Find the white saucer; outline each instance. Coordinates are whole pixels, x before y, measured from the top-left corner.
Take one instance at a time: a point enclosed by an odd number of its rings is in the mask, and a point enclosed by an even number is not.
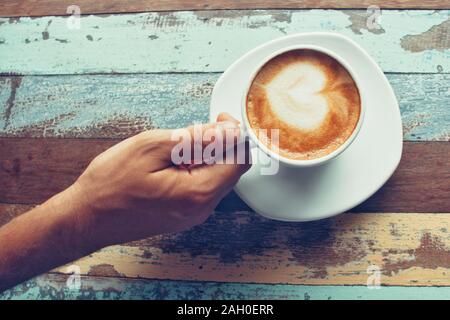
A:
[[[359,78],[367,100],[367,107],[364,122],[359,134],[349,148],[333,161],[322,166],[302,169],[285,167],[280,164],[279,172],[275,175],[262,175],[256,154],[257,150],[252,148],[252,154],[254,161],[252,168],[241,178],[235,189],[240,198],[257,212],[268,218],[287,221],[308,221],[322,219],[344,212],[361,203],[375,193],[389,178],[396,168],[401,158],[403,138],[401,116],[396,98],[389,83],[381,70],[372,58],[355,42],[339,34],[331,33],[303,33],[283,37],[264,44],[250,51],[231,65],[217,81],[212,94],[210,112],[210,120],[215,121],[218,113],[227,112],[241,122],[241,94],[252,72],[259,62],[272,52],[287,46],[302,44],[318,45],[333,51],[350,63]]]

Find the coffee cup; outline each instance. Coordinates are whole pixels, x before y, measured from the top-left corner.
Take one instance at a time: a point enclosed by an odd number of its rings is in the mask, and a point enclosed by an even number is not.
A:
[[[325,164],[334,159],[349,147],[359,133],[364,119],[365,109],[365,100],[360,81],[348,62],[336,53],[316,45],[296,45],[283,48],[270,54],[261,61],[251,74],[242,94],[241,110],[242,114],[242,129],[251,146],[258,148],[271,158],[291,167],[309,167]],[[266,132],[278,129],[279,138],[278,145],[270,145],[274,136]],[[253,120],[250,124],[249,113]]]

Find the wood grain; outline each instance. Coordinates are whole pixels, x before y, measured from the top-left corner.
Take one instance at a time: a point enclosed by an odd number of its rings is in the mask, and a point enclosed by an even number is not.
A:
[[[118,141],[113,139],[32,139],[0,138],[0,202],[9,203],[39,203],[69,186],[95,156]],[[399,167],[387,184],[376,194],[356,209],[358,211],[387,212],[450,212],[450,159],[450,144],[443,142],[425,142],[421,143],[405,142],[403,154]]]
[[[337,32],[352,38],[370,54],[385,72],[424,73],[450,72],[450,40],[448,36],[449,10],[433,11],[429,10],[407,11],[391,10],[383,12],[379,22],[380,28],[376,29],[367,24],[370,15],[364,10],[267,10],[227,11],[159,12],[105,16],[101,15],[82,16],[80,29],[69,29],[67,17],[16,18],[0,18],[0,74],[71,74],[104,73],[195,72],[222,72],[234,61],[251,49],[268,41],[288,34],[323,31]]]
[[[153,1],[131,0],[113,0],[103,1],[77,0],[76,3],[81,9],[82,14],[105,13],[117,13],[178,10],[206,10],[229,9],[265,9],[276,8],[280,9],[285,8],[299,9],[310,8],[360,8],[364,9],[372,5],[376,5],[384,9],[392,8],[407,9],[436,9],[449,8],[450,5],[444,1],[438,0],[419,1],[417,0],[347,0],[343,1],[337,0],[286,0],[282,1],[274,0],[241,0],[237,1],[227,0],[209,0],[205,1],[189,0],[163,0]],[[12,17],[27,16],[66,15],[68,6],[73,4],[73,1],[65,0],[3,0],[0,9],[0,16]]]
[[[95,156],[114,144],[118,140],[101,140],[25,139],[0,139],[0,202],[19,203],[38,203],[69,186]]]
[[[210,98],[214,85],[220,74],[214,73],[190,73],[188,74],[159,74],[40,76],[8,76],[0,77],[0,136],[7,137],[112,138],[123,138],[150,128],[174,128],[185,127],[194,123],[208,122]],[[402,115],[404,137],[405,141],[450,141],[450,108],[448,108],[450,74],[386,74],[388,79],[397,97]]]
[[[270,220],[249,211],[228,212],[218,210],[202,225],[178,234],[161,236],[103,249],[73,263],[81,268],[81,274],[89,276],[184,280],[255,283],[280,283],[310,285],[367,285],[367,268],[375,264],[381,272],[381,285],[422,286],[449,286],[450,258],[450,224],[449,213],[347,213],[334,218],[308,223],[289,223]],[[0,205],[0,217],[9,211],[8,205]],[[63,266],[52,271],[58,273],[67,273],[67,267]],[[22,205],[20,210],[28,210],[30,206]],[[18,210],[17,206],[11,210]]]
[[[157,279],[214,281],[227,282],[317,285],[366,285],[368,277],[367,268],[375,264],[380,270],[382,285],[421,286],[448,286],[450,267],[449,219],[447,214],[382,213],[366,214],[345,214],[332,219],[302,224],[285,223],[268,220],[249,212],[237,212],[233,214],[217,212],[205,224],[180,234],[149,239],[125,245],[109,247],[73,263],[79,266],[83,275],[102,276],[113,274],[123,277]],[[62,267],[54,271],[65,273],[67,267]]]
[[[217,212],[205,224],[181,234],[150,239],[122,246],[110,247],[74,263],[81,268],[83,274],[102,275],[95,266],[102,265],[123,276],[156,279],[220,281],[223,282],[280,283],[312,285],[366,285],[368,277],[367,268],[373,264],[379,267],[382,285],[427,286],[449,286],[450,282],[448,275],[450,271],[450,220],[448,214],[383,213],[345,214],[332,219],[302,224],[276,222],[262,218],[254,213],[244,212],[227,213]],[[58,272],[64,272],[64,268],[59,268]]]
[[[383,287],[378,290],[371,290],[364,286],[320,286],[292,285],[280,284],[276,285],[266,284],[251,284],[183,281],[134,279],[81,276],[81,289],[69,289],[66,285],[68,275],[52,274],[46,274],[28,281],[0,294],[0,300],[50,300],[54,299],[63,300],[141,299],[152,300],[206,300],[212,299],[221,300],[245,300],[250,299],[263,300],[267,299],[280,300],[341,300],[345,299],[354,300],[381,300],[398,299],[411,300],[421,299],[446,300],[450,295],[450,287],[401,287],[397,286]]]

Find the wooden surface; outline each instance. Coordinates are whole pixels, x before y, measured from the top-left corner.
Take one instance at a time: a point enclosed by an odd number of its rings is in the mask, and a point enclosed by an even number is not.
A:
[[[421,8],[434,9],[449,8],[450,6],[446,1],[438,0],[429,0],[425,1],[413,0],[299,0],[285,0],[281,1],[277,0],[212,0],[203,1],[193,0],[160,0],[156,1],[140,0],[113,0],[103,1],[77,0],[76,3],[81,9],[82,14],[103,13],[141,12],[150,11],[187,10],[235,9],[306,8],[366,8],[372,5],[380,6],[382,9],[393,8]],[[68,0],[2,0],[2,7],[0,7],[0,16],[14,17],[21,16],[62,15],[66,15],[68,6],[75,2]]]
[[[364,286],[322,286],[292,285],[280,284],[276,285],[258,284],[224,283],[217,282],[165,281],[151,280],[85,276],[81,277],[81,289],[69,289],[66,285],[67,277],[62,275],[48,274],[26,282],[0,295],[0,300],[15,299],[131,299],[159,299],[163,300],[192,299],[231,299],[235,300],[258,299],[321,300],[340,300],[345,299],[366,300],[381,299],[379,300],[397,299],[401,297],[406,300],[419,299],[436,300],[445,300],[450,294],[450,287],[416,287],[392,286],[369,290]]]
[[[0,202],[9,203],[41,203],[54,194],[64,189],[74,182],[77,177],[95,156],[118,141],[109,139],[39,139],[17,138],[0,138],[0,196]],[[402,160],[394,175],[384,187],[375,195],[354,210],[358,211],[385,212],[450,212],[450,194],[448,190],[450,178],[450,144],[445,142],[429,142],[423,143],[405,142]],[[244,203],[236,198],[224,200],[223,206],[228,206],[227,202],[239,202],[233,205],[237,208],[245,208]]]
[[[207,122],[210,95],[217,78],[235,59],[253,47],[285,34],[312,31],[335,31],[349,36],[365,48],[383,69],[399,101],[404,129],[404,152],[399,168],[383,188],[351,213],[312,223],[283,223],[264,219],[256,214],[232,192],[223,200],[206,223],[189,231],[106,248],[74,263],[81,267],[82,289],[73,292],[64,285],[68,277],[66,266],[2,293],[0,299],[108,299],[121,298],[144,299],[278,298],[301,299],[450,298],[450,219],[450,108],[449,74],[450,64],[449,10],[383,10],[379,29],[368,29],[366,3],[347,1],[284,1],[282,10],[251,10],[258,8],[279,8],[280,1],[210,1],[207,7],[196,1],[127,2],[123,1],[84,1],[81,13],[126,13],[122,14],[83,16],[80,30],[67,30],[65,18],[46,15],[64,15],[65,1],[17,1],[5,0],[0,10],[0,43],[0,226],[70,184],[94,156],[119,140],[145,129],[182,127],[197,122]],[[446,2],[382,1],[381,8],[403,8],[448,9]],[[372,263],[380,267],[382,290],[370,290],[366,287],[367,269]],[[363,8],[359,10],[286,10],[313,7],[326,8]],[[198,11],[131,13],[175,9]],[[9,18],[24,15],[46,16],[33,18]],[[250,10],[212,10],[221,8]]]
[[[106,248],[74,263],[81,268],[81,275],[87,276],[210,281],[252,283],[281,283],[311,285],[365,285],[367,281],[367,268],[372,264],[380,267],[382,285],[409,286],[450,286],[450,256],[450,220],[447,213],[348,213],[331,219],[307,223],[289,223],[272,221],[247,210],[227,211],[219,207],[214,214],[206,223],[191,230],[175,235],[167,235]],[[33,207],[29,205],[0,205],[0,215],[11,218]],[[67,266],[52,271],[58,273],[67,273]]]
[[[251,49],[268,41],[287,34],[302,32],[332,31],[347,35],[365,48],[385,72],[424,72],[428,73],[449,72],[450,64],[449,10],[418,10],[414,11],[394,10],[383,12],[380,23],[381,29],[367,28],[367,14],[365,10],[279,10],[269,11],[252,10],[248,11],[208,11],[126,14],[106,16],[102,15],[92,15],[81,18],[81,30],[67,29],[67,17],[16,18],[0,18],[0,73],[27,74],[58,74],[180,72],[222,72],[236,59]],[[39,60],[32,55],[39,52]]]
[[[8,76],[0,77],[0,137],[91,138],[124,138],[145,129],[155,128],[172,128],[183,127],[196,122],[207,122],[209,115],[209,102],[212,89],[220,74],[214,73],[164,73],[162,74],[143,74],[39,76]],[[420,74],[396,74],[388,73],[387,77],[393,88],[399,102],[403,120],[404,141],[448,141],[450,134],[450,107],[448,109],[450,73]]]

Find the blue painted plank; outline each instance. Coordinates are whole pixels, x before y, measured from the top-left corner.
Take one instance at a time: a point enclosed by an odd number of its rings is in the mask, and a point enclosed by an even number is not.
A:
[[[375,29],[369,20],[371,15],[364,10],[228,10],[224,11],[160,12],[113,15],[90,15],[81,17],[81,29],[69,29],[67,17],[47,17],[14,19],[0,18],[0,73],[38,74],[175,72],[222,72],[236,59],[249,50],[265,42],[284,35],[302,32],[323,31],[339,32],[352,38],[366,49],[380,65],[385,72],[450,72],[450,41],[448,37],[449,10],[393,10],[383,11],[377,22],[381,29]]]
[[[182,127],[198,122],[208,122],[210,95],[219,74],[198,73],[183,74],[93,75],[0,77],[0,136],[65,137],[77,137],[90,138],[101,137],[110,138],[125,137],[149,128],[171,128]],[[448,141],[450,134],[448,123],[450,123],[450,92],[448,88],[450,81],[450,74],[386,74],[399,101],[404,124],[404,139],[410,141]]]
[[[287,299],[310,300],[333,300],[352,299],[359,300],[378,299],[382,300],[393,299],[450,299],[450,287],[402,287],[396,286],[375,288],[370,289],[365,286],[321,286],[252,284],[204,282],[157,280],[142,280],[122,278],[109,278],[81,277],[81,288],[71,288],[66,285],[67,276],[53,274],[40,276],[17,286],[0,295],[0,300],[35,299],[153,299],[161,300],[186,299],[190,300],[231,299],[243,300],[250,299]]]

